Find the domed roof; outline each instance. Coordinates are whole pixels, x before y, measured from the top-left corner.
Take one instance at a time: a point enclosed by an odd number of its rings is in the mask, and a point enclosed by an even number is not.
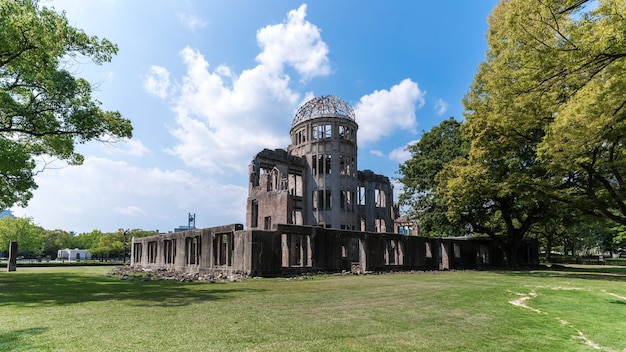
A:
[[[329,95],[327,96],[315,97],[304,104],[300,107],[295,116],[292,125],[293,126],[303,121],[318,117],[341,117],[353,120],[355,120],[355,113],[351,106],[343,100],[334,96]]]

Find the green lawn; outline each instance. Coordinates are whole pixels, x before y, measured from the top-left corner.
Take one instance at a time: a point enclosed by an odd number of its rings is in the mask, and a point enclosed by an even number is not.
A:
[[[579,266],[554,270],[511,272],[439,272],[412,274],[315,276],[307,279],[254,279],[231,283],[195,283],[172,281],[121,280],[107,275],[108,267],[72,267],[18,268],[17,272],[0,272],[0,351],[360,351],[624,351],[626,347],[626,267]]]

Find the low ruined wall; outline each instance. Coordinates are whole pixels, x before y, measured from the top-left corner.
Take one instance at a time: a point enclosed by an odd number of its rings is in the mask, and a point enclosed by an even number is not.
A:
[[[235,277],[290,275],[316,271],[337,272],[351,271],[358,273],[381,271],[473,269],[502,265],[504,259],[502,252],[493,240],[486,238],[429,238],[388,233],[365,232],[296,225],[275,225],[272,230],[243,230],[241,224],[230,225],[171,233],[132,239],[131,254],[131,267],[153,270],[167,270],[208,275]],[[538,257],[537,246],[530,243],[522,249],[530,262]]]

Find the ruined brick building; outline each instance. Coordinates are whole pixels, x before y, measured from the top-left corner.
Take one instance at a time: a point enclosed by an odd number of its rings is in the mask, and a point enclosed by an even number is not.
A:
[[[131,265],[136,267],[239,276],[287,275],[313,271],[351,271],[360,273],[383,270],[441,270],[457,268],[472,268],[503,264],[503,252],[488,238],[430,238],[415,236],[416,228],[406,219],[396,219],[393,201],[393,188],[388,178],[368,170],[362,171],[357,170],[357,124],[354,111],[345,101],[333,96],[315,97],[303,105],[296,113],[290,130],[291,144],[285,149],[263,150],[254,157],[249,168],[249,191],[246,214],[246,229],[240,224],[236,224],[184,231],[132,239]],[[538,263],[538,249],[536,243],[529,242],[519,250],[526,263]]]
[[[376,174],[371,171],[357,171],[357,125],[353,109],[345,101],[333,96],[313,98],[301,107],[296,114],[290,131],[291,143],[287,149],[264,150],[257,154],[250,166],[250,177],[246,224],[248,228],[261,228],[268,230],[278,223],[375,232],[393,232],[393,188],[388,177]]]

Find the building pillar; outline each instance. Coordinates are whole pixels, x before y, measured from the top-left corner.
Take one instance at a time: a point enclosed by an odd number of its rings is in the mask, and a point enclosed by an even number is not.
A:
[[[8,267],[8,272],[11,272],[16,271],[17,253],[18,245],[17,241],[12,241],[10,242],[9,251],[9,259],[7,269]]]
[[[366,238],[359,238],[359,269],[361,273],[365,273],[367,269],[367,253],[366,242],[367,244]]]
[[[441,259],[440,270],[448,270],[450,269],[449,248],[450,247],[448,242],[441,242],[440,246],[441,250]]]

